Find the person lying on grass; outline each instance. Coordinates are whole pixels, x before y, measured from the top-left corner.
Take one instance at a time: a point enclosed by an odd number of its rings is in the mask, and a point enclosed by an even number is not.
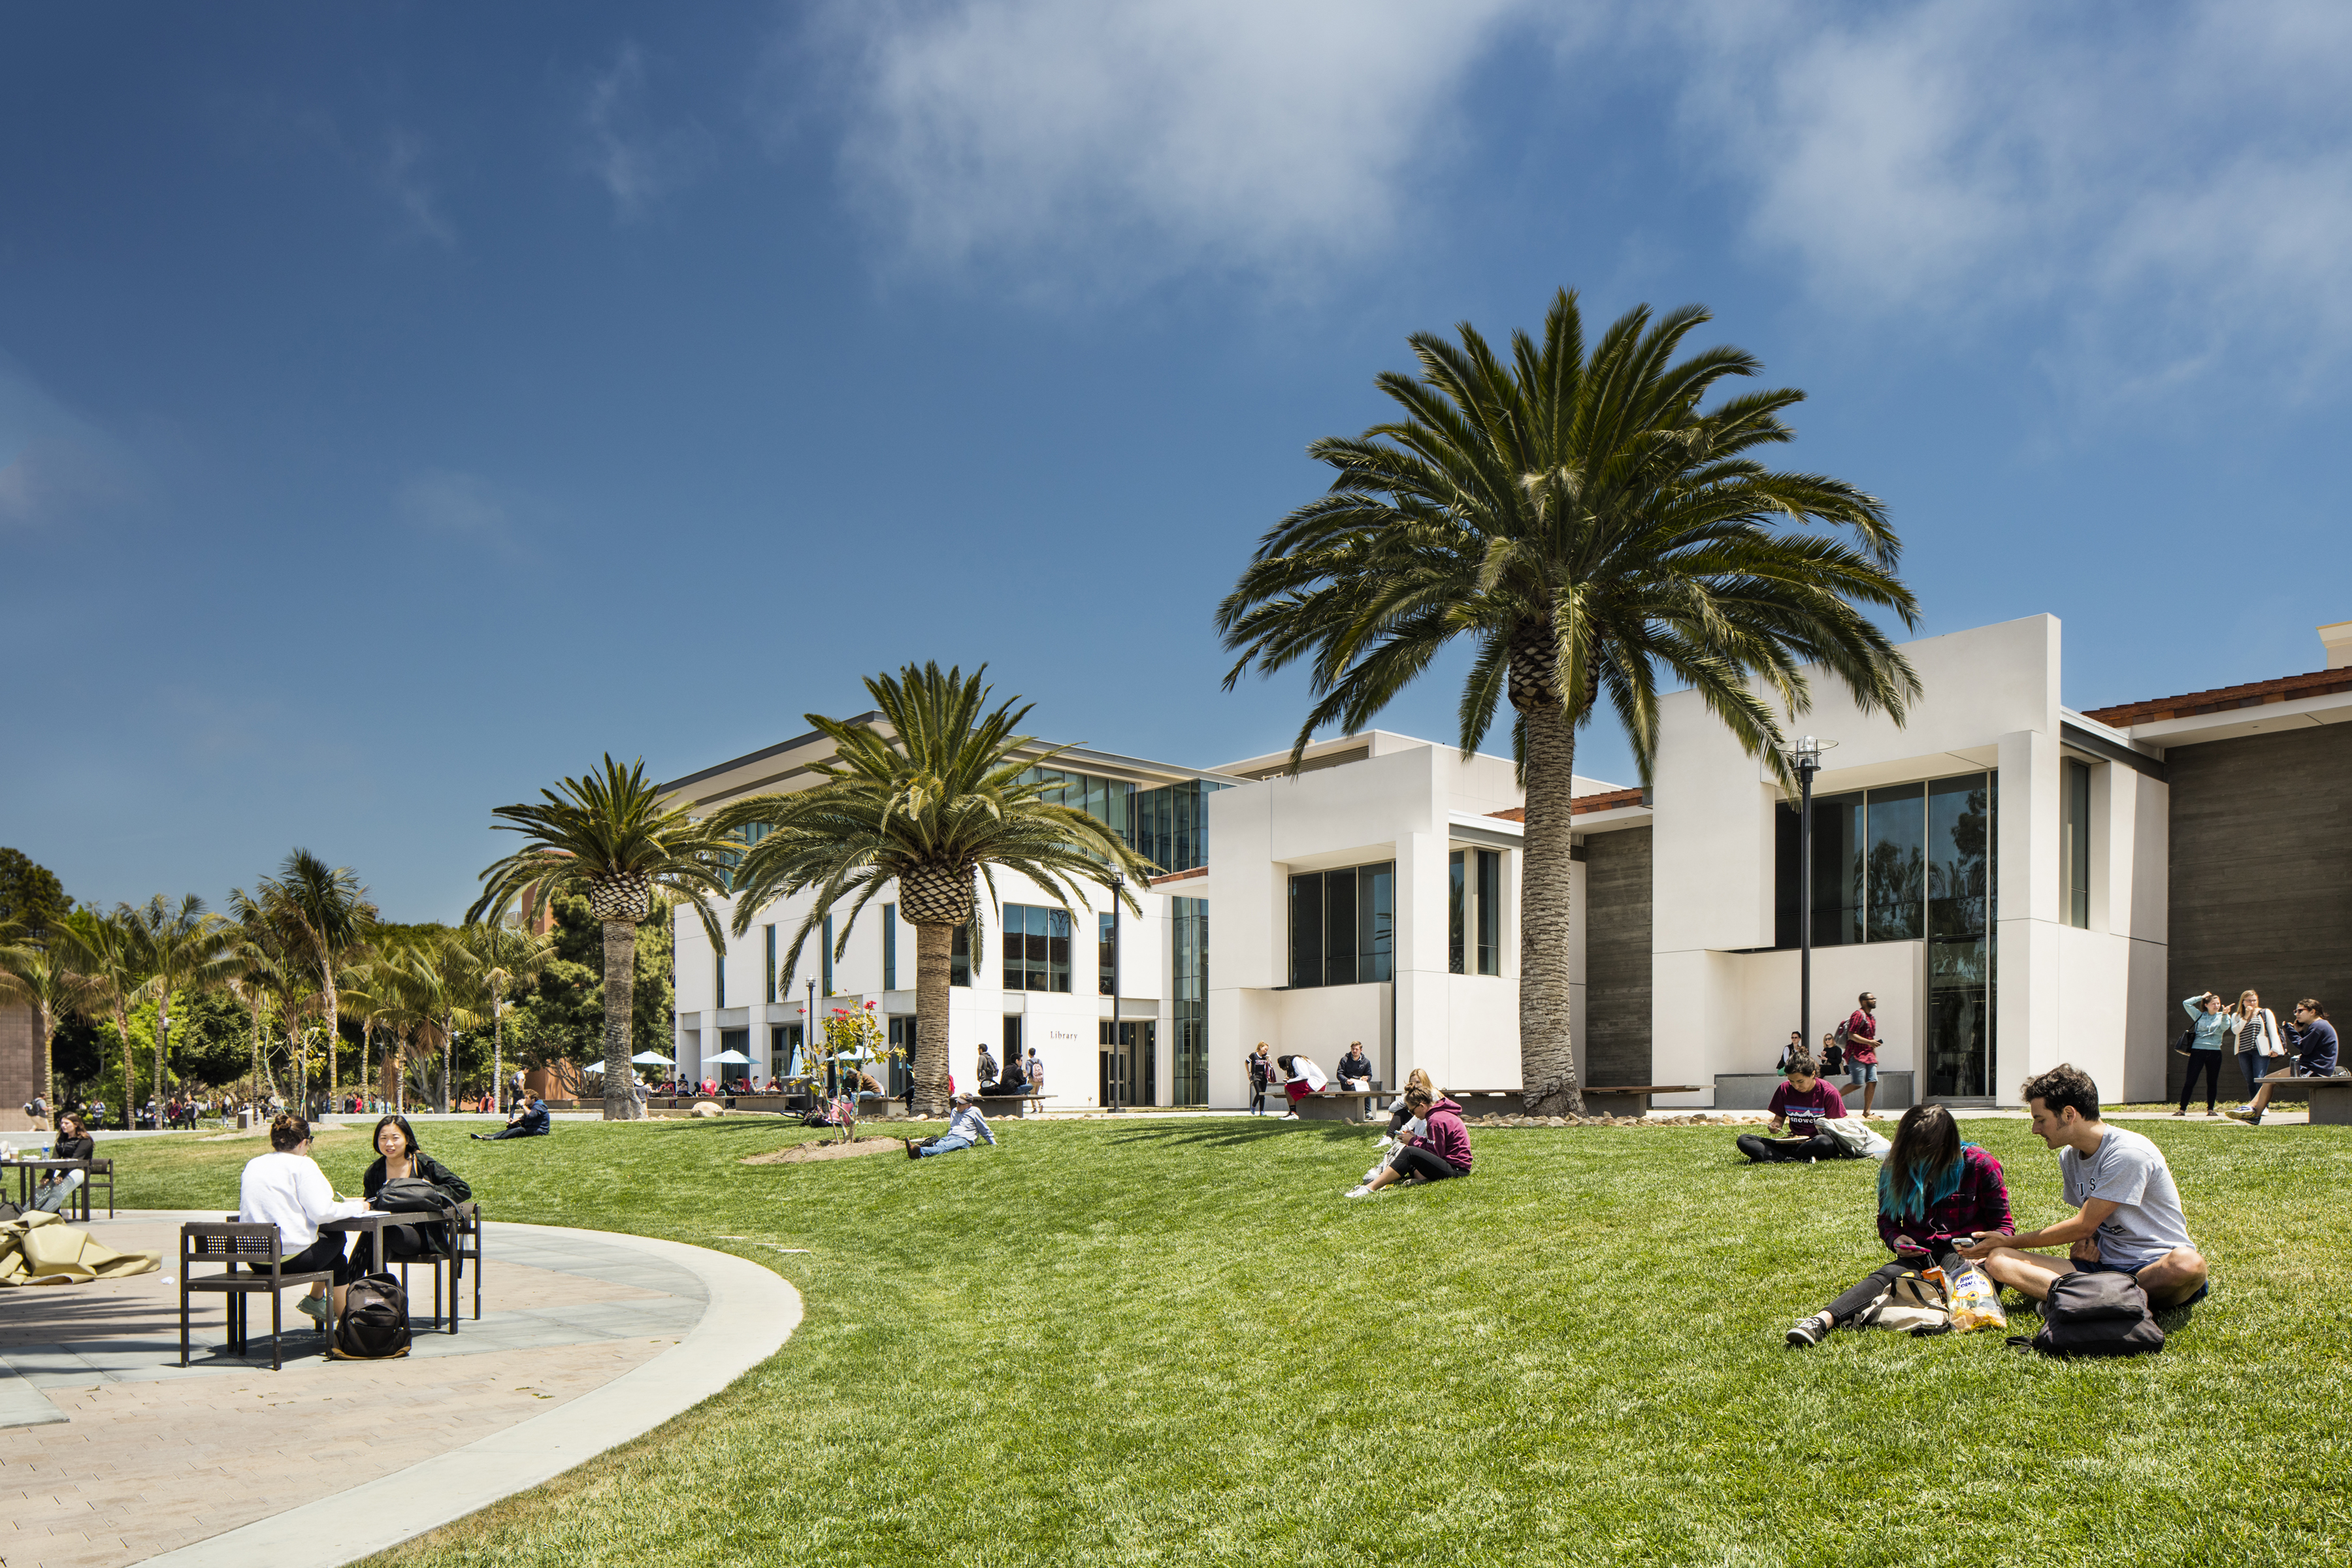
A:
[[[1798,1321],[1786,1333],[1787,1343],[1802,1348],[1820,1343],[1834,1327],[1848,1326],[1905,1271],[1941,1266],[1948,1279],[1957,1270],[1957,1260],[1946,1263],[1955,1249],[1955,1239],[1982,1235],[2004,1236],[2013,1228],[2001,1164],[1984,1149],[1962,1142],[1953,1117],[1941,1105],[1920,1105],[1904,1112],[1879,1177],[1878,1232],[1895,1257],[1832,1300],[1827,1308]]]
[[[1811,1057],[1801,1055],[1790,1059],[1784,1083],[1776,1089],[1769,1103],[1770,1137],[1745,1133],[1738,1138],[1735,1146],[1753,1163],[1803,1161],[1853,1157],[1853,1152],[1820,1125],[1825,1120],[1843,1120],[1847,1111],[1841,1092],[1819,1078],[1817,1064]],[[1784,1138],[1778,1136],[1785,1123],[1791,1136]]]
[[[953,1112],[947,1133],[927,1140],[902,1139],[910,1160],[940,1155],[969,1149],[982,1140],[993,1147],[996,1142],[984,1114],[978,1109],[975,1095],[962,1091],[952,1098]]]
[[[2146,1136],[2103,1123],[2097,1086],[2086,1073],[2066,1063],[2027,1080],[2020,1091],[2032,1111],[2032,1131],[2059,1154],[2063,1199],[2080,1212],[2057,1225],[2018,1235],[1984,1235],[1954,1243],[1960,1256],[1980,1264],[1989,1279],[2037,1300],[2045,1300],[2057,1279],[2073,1272],[2124,1272],[2135,1276],[2155,1310],[2186,1303],[2205,1294],[2210,1266],[2190,1240],[2176,1184],[2161,1151]],[[2064,1259],[2035,1254],[2027,1249],[2063,1245],[2070,1249]]]
[[[1404,1100],[1412,1117],[1425,1123],[1424,1130],[1413,1137],[1365,1183],[1347,1192],[1346,1196],[1358,1197],[1374,1194],[1400,1181],[1427,1182],[1470,1175],[1473,1157],[1459,1104],[1448,1097],[1433,1097],[1427,1089],[1409,1089]]]

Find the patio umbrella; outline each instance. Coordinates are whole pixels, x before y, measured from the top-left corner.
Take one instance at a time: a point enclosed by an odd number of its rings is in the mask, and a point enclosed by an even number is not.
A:
[[[734,1065],[748,1065],[751,1058],[740,1052],[730,1049],[702,1058],[707,1062],[712,1062]]]
[[[581,1070],[590,1073],[601,1073],[605,1070],[604,1064],[601,1062],[593,1062],[583,1066]]]
[[[640,1065],[674,1065],[671,1058],[648,1050],[630,1058],[633,1063]]]

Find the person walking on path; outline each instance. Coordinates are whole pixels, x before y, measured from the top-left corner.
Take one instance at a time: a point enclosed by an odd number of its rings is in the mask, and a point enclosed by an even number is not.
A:
[[[1247,1059],[1246,1064],[1252,1095],[1251,1110],[1254,1115],[1263,1115],[1265,1099],[1272,1082],[1275,1068],[1266,1042],[1261,1041]]]
[[[2294,1021],[2289,1030],[2297,1057],[2292,1075],[2298,1078],[2333,1078],[2346,1076],[2339,1065],[2339,1041],[2321,1003],[2313,997],[2298,1001],[2294,1011]],[[2229,1111],[2230,1118],[2259,1126],[2272,1097],[2275,1083],[2265,1080],[2246,1110]]]
[[[1877,1000],[1873,993],[1865,992],[1859,994],[1857,1006],[1845,1024],[1843,1046],[1849,1091],[1858,1089],[1863,1093],[1863,1116],[1867,1119],[1874,1115],[1874,1099],[1879,1078],[1877,1052],[1880,1041],[1874,1016]]]
[[[1025,1063],[1026,1079],[1032,1093],[1042,1100],[1044,1096],[1046,1079],[1045,1068],[1033,1047],[1028,1053]]]
[[[2046,1300],[2053,1284],[2068,1273],[2121,1272],[2132,1275],[2158,1312],[2195,1300],[2205,1293],[2210,1267],[2189,1237],[2179,1190],[2161,1150],[2146,1136],[2104,1123],[2095,1081],[2072,1064],[2061,1064],[2021,1085],[2020,1096],[2032,1111],[2032,1131],[2059,1155],[2063,1201],[2079,1211],[2065,1221],[2031,1232],[1955,1239],[1954,1251],[1981,1267],[1989,1279],[2037,1300]],[[2029,1248],[2067,1246],[2067,1257],[2055,1258]]]
[[[1952,1254],[1954,1239],[1980,1235],[2001,1237],[2014,1231],[2002,1169],[1998,1160],[1979,1146],[1963,1142],[1950,1112],[1939,1104],[1908,1108],[1899,1122],[1879,1177],[1878,1232],[1895,1258],[1832,1300],[1826,1309],[1800,1321],[1786,1332],[1787,1343],[1800,1348],[1819,1344],[1835,1327],[1847,1326],[1906,1271],[1940,1266],[1950,1279],[1958,1270],[1945,1260]]]
[[[2182,1000],[2181,1006],[2192,1021],[2191,1037],[2187,1053],[2189,1064],[2175,1117],[2185,1117],[2193,1091],[2201,1072],[2205,1081],[2208,1116],[2216,1115],[2215,1100],[2219,1087],[2219,1069],[2223,1058],[2223,1047],[2231,1035],[2231,1016],[2218,994],[2210,990]]]
[[[1428,1182],[1470,1175],[1474,1159],[1459,1104],[1449,1097],[1433,1097],[1427,1089],[1408,1089],[1405,1101],[1412,1115],[1424,1122],[1426,1127],[1366,1181],[1345,1194],[1350,1198],[1370,1195],[1403,1180]]]
[[[2252,1099],[2259,1094],[2263,1077],[2286,1064],[2287,1047],[2274,1014],[2262,1006],[2258,994],[2251,989],[2242,992],[2237,1005],[2229,1016],[2229,1027],[2236,1041],[2237,1057],[2248,1087],[2248,1102],[2238,1109],[2251,1110]]]

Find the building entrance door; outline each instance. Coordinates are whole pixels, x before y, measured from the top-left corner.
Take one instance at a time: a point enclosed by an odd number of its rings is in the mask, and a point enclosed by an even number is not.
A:
[[[1106,1020],[1099,1025],[1100,1103],[1128,1106],[1154,1104],[1156,1079],[1156,1025],[1152,1022],[1128,1022],[1117,1025],[1119,1039],[1114,1047],[1112,1024]]]

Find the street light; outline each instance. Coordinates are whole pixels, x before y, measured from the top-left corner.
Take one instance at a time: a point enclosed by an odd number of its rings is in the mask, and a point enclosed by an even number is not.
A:
[[[1811,804],[1814,777],[1821,766],[1821,754],[1838,742],[1807,735],[1784,752],[1799,778],[1801,792],[1801,878],[1800,908],[1801,963],[1801,1046],[1809,1057],[1813,1049],[1811,1017],[1812,878],[1813,870]]]
[[[1113,1114],[1120,1111],[1120,1076],[1125,1065],[1120,1017],[1120,938],[1121,934],[1120,899],[1124,885],[1123,874],[1113,872],[1111,879],[1111,969],[1113,1006],[1111,1024],[1112,1059],[1108,1085],[1110,1092],[1107,1110]]]

